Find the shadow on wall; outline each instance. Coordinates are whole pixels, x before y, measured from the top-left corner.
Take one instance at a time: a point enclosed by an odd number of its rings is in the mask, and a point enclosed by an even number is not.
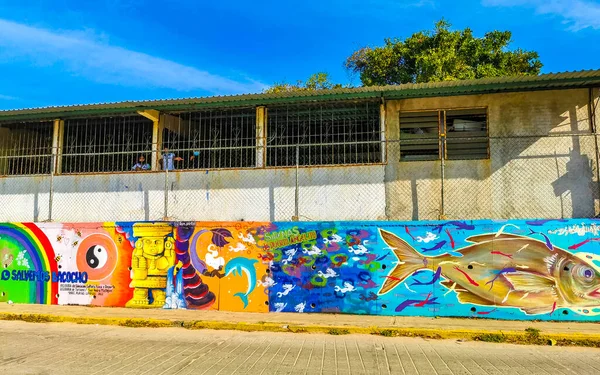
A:
[[[581,94],[581,101],[561,107],[558,98],[553,103],[527,107],[521,105],[518,114],[511,112],[516,103],[503,104],[494,108],[496,115],[491,118],[490,131],[490,160],[449,160],[445,161],[444,204],[446,217],[458,218],[581,217],[594,217],[600,189],[596,177],[597,160],[595,140],[589,125],[588,102]],[[400,170],[398,182],[407,182],[394,187],[388,194],[388,198],[397,209],[394,219],[410,218],[414,220],[437,217],[431,214],[441,207],[442,184],[435,184],[429,176],[434,176],[441,181],[441,173],[434,169],[440,168],[439,161],[431,162],[406,162],[397,164]],[[519,118],[529,119],[531,123],[518,123]],[[410,197],[405,193],[410,182]],[[407,200],[412,202],[412,207],[407,207]]]
[[[592,162],[587,155],[583,155],[576,149],[572,149],[569,154],[569,160],[566,164],[566,172],[558,177],[552,184],[555,195],[560,198],[561,204],[562,217],[570,217],[579,218],[594,216],[594,206],[595,202],[598,198],[598,184],[593,181],[594,179]],[[572,213],[564,212],[563,200],[566,195],[571,201],[572,209]],[[578,142],[574,139],[574,144]]]
[[[584,99],[566,107],[554,98],[555,103],[541,108],[541,118],[536,117],[536,108],[520,105],[518,114],[513,112],[516,102],[499,105],[494,110],[498,124],[491,123],[491,160],[481,161],[450,160],[446,162],[445,194],[446,214],[452,218],[513,217],[584,217],[593,215],[598,192],[595,180],[595,151],[586,118],[579,118],[588,104]],[[295,168],[276,169],[201,171],[174,172],[166,185],[164,173],[124,173],[97,175],[64,175],[54,177],[53,221],[158,220],[166,216],[176,220],[290,220],[295,213]],[[438,216],[441,197],[439,161],[429,162],[391,162],[386,166],[301,168],[299,174],[299,215],[312,220],[358,219],[362,220],[391,219],[421,220]],[[0,179],[0,221],[43,221],[49,218],[50,176],[5,178]],[[536,124],[521,124],[514,119],[534,119]],[[169,209],[165,216],[165,185],[168,190],[167,204]],[[388,160],[399,161],[399,155],[388,154]],[[535,209],[519,207],[532,201]]]
[[[587,154],[582,154],[581,138],[573,135],[572,140],[573,147],[569,153],[568,161],[565,166],[566,172],[552,183],[555,195],[561,197],[561,212],[562,210],[562,198],[565,193],[569,193],[572,204],[572,212],[571,217],[589,217],[595,215],[595,202],[599,197],[600,181],[594,182],[594,163]],[[578,129],[577,114],[575,110],[570,110],[571,126],[571,131],[576,133]],[[598,155],[596,155],[596,164],[595,168],[598,168]],[[566,214],[563,212],[562,218]],[[593,111],[590,112],[594,115]]]

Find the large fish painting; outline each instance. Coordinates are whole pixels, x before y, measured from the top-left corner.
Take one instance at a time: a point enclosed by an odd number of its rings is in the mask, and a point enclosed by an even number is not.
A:
[[[505,233],[480,234],[466,238],[471,245],[453,250],[453,254],[430,256],[421,254],[404,240],[390,232],[380,229],[380,236],[398,258],[397,264],[387,276],[377,295],[385,295],[416,272],[423,269],[435,270],[443,286],[457,293],[457,297],[460,303],[485,306],[517,308],[529,315],[551,313],[558,308],[576,309],[596,307],[600,306],[600,271],[592,262],[592,254],[584,253],[573,254],[552,245],[545,235],[546,242],[529,237]]]

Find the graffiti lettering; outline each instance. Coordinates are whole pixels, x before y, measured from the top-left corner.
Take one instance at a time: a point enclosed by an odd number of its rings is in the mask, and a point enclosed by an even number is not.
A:
[[[0,223],[0,298],[18,303],[63,304],[181,309],[226,309],[256,312],[326,312],[383,315],[410,315],[476,317],[498,319],[600,321],[600,236],[600,227],[595,219],[546,220],[399,222],[232,222],[207,223],[185,222],[145,222],[60,224]]]
[[[295,235],[292,235],[286,238],[281,239],[267,242],[267,247],[272,250],[275,249],[304,242],[307,241],[314,240],[318,237],[315,231],[310,231],[312,232],[303,233]]]
[[[78,283],[85,284],[88,280],[88,276],[87,272],[53,272],[52,275],[52,282],[71,283]]]

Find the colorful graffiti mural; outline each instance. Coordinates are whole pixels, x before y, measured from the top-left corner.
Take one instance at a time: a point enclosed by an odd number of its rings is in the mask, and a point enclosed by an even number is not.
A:
[[[504,319],[569,320],[600,320],[600,220],[579,220],[447,221],[441,222],[311,222],[293,223],[221,222],[153,222],[75,223],[0,223],[0,300],[20,303],[68,304],[149,308],[275,312],[319,312],[411,316],[456,316]]]
[[[19,303],[68,304],[141,308],[192,309],[223,309],[268,312],[267,285],[259,283],[265,276],[269,265],[264,251],[254,240],[268,223],[172,223],[158,222],[118,223],[94,223],[0,224],[0,301]]]
[[[272,276],[275,283],[270,289],[270,310],[278,312],[328,312],[381,315],[481,317],[503,319],[570,320],[597,320],[600,313],[600,250],[597,245],[600,222],[593,220],[524,220],[520,221],[487,221],[409,222],[405,223],[381,222],[356,223],[352,222],[284,223],[275,224],[272,232],[267,234],[273,255]]]

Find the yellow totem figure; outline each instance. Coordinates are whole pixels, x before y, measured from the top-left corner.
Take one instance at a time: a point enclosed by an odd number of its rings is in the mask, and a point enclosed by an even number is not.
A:
[[[134,288],[133,298],[126,305],[127,307],[142,308],[162,308],[165,302],[166,292],[167,273],[169,269],[175,262],[174,238],[164,238],[173,232],[170,225],[162,223],[141,223],[133,225],[133,235],[138,238],[135,244],[135,248],[132,255],[131,272],[132,281],[130,287]],[[153,299],[152,305],[149,302],[149,291],[151,291]]]

